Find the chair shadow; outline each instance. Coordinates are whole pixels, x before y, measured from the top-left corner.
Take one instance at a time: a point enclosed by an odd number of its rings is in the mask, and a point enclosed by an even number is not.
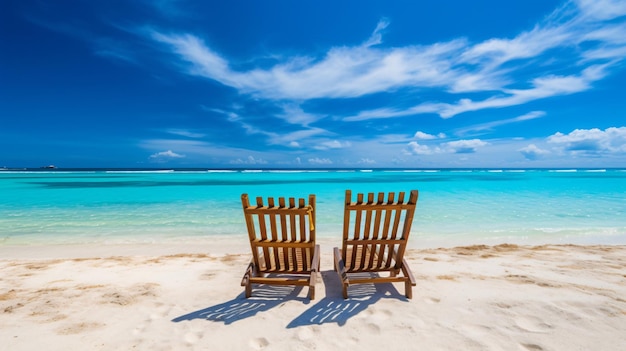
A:
[[[342,290],[342,284],[336,272],[332,270],[321,272],[325,287],[326,293],[326,297],[321,300],[297,317],[287,325],[287,328],[295,328],[308,325],[319,325],[327,323],[336,323],[340,326],[344,326],[348,319],[357,315],[382,298],[393,298],[405,301],[409,301],[404,295],[400,294],[396,288],[391,283],[375,284],[360,284],[349,287],[349,299],[343,299]],[[368,273],[365,273],[366,276],[372,276]]]
[[[287,286],[278,286],[256,285],[253,291],[252,297],[246,299],[244,293],[242,293],[232,300],[184,315],[174,318],[171,322],[179,322],[197,319],[202,319],[217,322],[222,322],[227,325],[253,316],[260,312],[267,311],[284,303],[290,300],[301,300],[306,303],[310,303],[308,298],[297,298],[303,287]]]

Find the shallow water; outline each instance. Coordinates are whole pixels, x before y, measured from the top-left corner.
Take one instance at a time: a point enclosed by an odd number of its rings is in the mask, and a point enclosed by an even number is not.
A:
[[[284,171],[229,170],[109,171],[104,170],[58,171],[0,171],[0,240],[1,244],[62,243],[94,243],[154,242],[240,235],[245,234],[240,198],[243,192],[252,196],[288,196],[305,197],[310,193],[316,194],[317,203],[317,232],[319,237],[340,237],[345,189],[351,189],[355,192],[404,191],[418,189],[420,193],[411,239],[420,246],[510,242],[517,243],[587,243],[626,244],[626,170],[484,170],[372,170]]]

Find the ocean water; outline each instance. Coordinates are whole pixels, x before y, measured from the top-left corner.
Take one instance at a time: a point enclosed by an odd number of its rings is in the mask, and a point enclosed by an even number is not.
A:
[[[27,171],[0,171],[0,245],[105,243],[136,243],[169,242],[210,239],[217,236],[245,236],[245,230],[240,199],[242,192],[252,196],[286,196],[305,197],[311,193],[317,195],[317,237],[341,239],[344,191],[351,188],[353,192],[408,191],[418,189],[420,193],[410,241],[416,247],[448,246],[483,243],[487,244],[510,243],[526,244],[563,243],[626,244],[626,170],[453,170],[326,170],[322,171],[250,170],[173,170],[157,171],[131,170]]]

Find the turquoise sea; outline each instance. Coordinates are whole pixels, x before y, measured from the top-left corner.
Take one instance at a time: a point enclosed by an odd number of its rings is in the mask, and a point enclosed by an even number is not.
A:
[[[352,188],[353,192],[404,191],[418,189],[420,193],[411,241],[415,247],[449,246],[481,243],[490,244],[507,243],[530,244],[554,243],[599,244],[626,244],[626,169],[518,170],[473,169],[417,170],[68,170],[38,170],[0,170],[0,245],[107,243],[141,243],[187,241],[223,236],[246,235],[239,195],[246,192],[252,196],[305,196],[313,192],[317,197],[317,232],[319,237],[341,238],[344,190]]]

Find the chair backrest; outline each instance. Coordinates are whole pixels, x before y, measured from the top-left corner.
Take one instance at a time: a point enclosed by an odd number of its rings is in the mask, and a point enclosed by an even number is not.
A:
[[[292,197],[287,199],[279,197],[277,203],[273,197],[267,198],[267,204],[263,203],[263,197],[256,197],[256,205],[251,205],[247,194],[242,194],[241,199],[254,261],[259,271],[263,273],[305,273],[311,270],[315,243],[315,195],[309,195],[308,205],[303,197],[297,200]]]
[[[385,200],[385,193],[379,192],[375,200],[375,193],[367,193],[367,200],[362,193],[357,194],[356,202],[352,202],[351,190],[347,190],[345,200],[342,253],[342,257],[348,272],[396,271],[401,268],[404,254],[409,236],[418,196],[418,190],[410,191],[409,199],[405,201],[405,192],[399,192],[397,200],[393,192],[388,193]]]

